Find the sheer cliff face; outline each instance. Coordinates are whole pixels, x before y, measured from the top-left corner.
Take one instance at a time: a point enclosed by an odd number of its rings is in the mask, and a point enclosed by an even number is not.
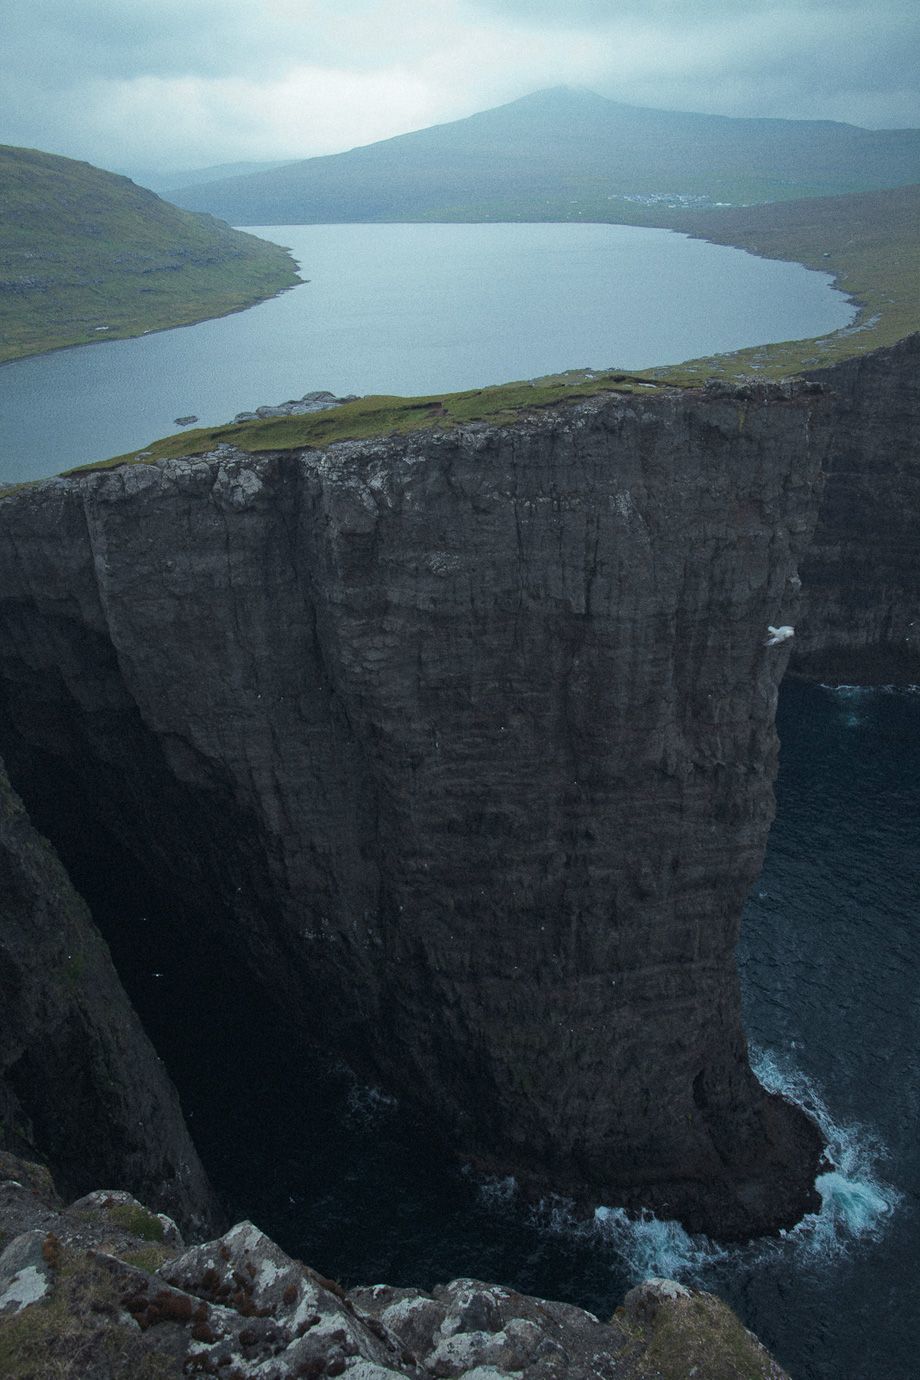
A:
[[[920,683],[920,346],[920,335],[913,335],[889,350],[875,352],[816,375],[834,391],[834,428],[826,463],[827,479],[814,538],[802,568],[804,603],[797,633],[793,670],[813,678],[861,683]]]
[[[99,1181],[146,1184],[153,1204],[195,1229],[207,1228],[219,1220],[219,1211],[185,1127],[175,1093],[123,991],[106,948],[48,843],[34,832],[0,765],[0,1148],[39,1152],[48,1159],[61,1183],[78,1192]]]
[[[261,458],[230,453],[51,482],[0,502],[0,738],[19,788],[72,857],[88,835],[147,869],[282,1004],[292,1022],[430,1113],[433,1125],[481,1162],[600,1200],[643,1203],[728,1235],[793,1220],[807,1204],[817,1147],[809,1123],[762,1092],[747,1067],[733,954],[742,901],[760,867],[772,811],[775,697],[788,649],[764,647],[766,625],[795,621],[798,566],[814,522],[830,410],[825,396],[808,390],[596,400],[505,429],[483,427]]]

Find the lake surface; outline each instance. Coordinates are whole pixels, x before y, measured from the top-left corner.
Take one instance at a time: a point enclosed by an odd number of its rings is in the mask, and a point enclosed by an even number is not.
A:
[[[826,275],[663,230],[599,224],[391,225],[246,227],[292,249],[308,283],[242,313],[131,340],[103,342],[0,365],[0,482],[18,482],[142,447],[145,443],[176,430],[175,418],[194,414],[204,426],[230,421],[237,412],[300,397],[307,392],[424,394],[465,389],[584,367],[639,369],[762,343],[822,335],[850,323],[854,309]]]
[[[760,1078],[816,1114],[829,1143],[834,1168],[818,1178],[823,1207],[782,1237],[727,1248],[686,1234],[674,1221],[629,1221],[613,1203],[579,1224],[561,1199],[532,1208],[520,1200],[513,1181],[484,1181],[468,1174],[392,1101],[292,1052],[293,1048],[203,930],[170,934],[171,912],[153,909],[149,897],[112,893],[111,873],[77,879],[105,932],[130,995],[177,1084],[201,1158],[234,1219],[251,1217],[289,1252],[348,1285],[382,1282],[424,1287],[465,1275],[580,1304],[606,1318],[631,1285],[649,1275],[675,1276],[721,1294],[798,1380],[902,1380],[918,1374],[920,1219],[920,1064],[920,918],[917,913],[920,856],[920,693],[785,685],[780,695],[778,809],[763,873],[746,909],[740,953],[746,1021]]]

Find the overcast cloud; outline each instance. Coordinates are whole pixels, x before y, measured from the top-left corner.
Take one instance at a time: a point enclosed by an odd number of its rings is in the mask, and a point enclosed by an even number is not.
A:
[[[38,147],[116,168],[185,168],[241,159],[295,158],[331,152],[472,113],[547,85],[579,84],[628,103],[725,114],[839,119],[872,127],[920,125],[916,54],[920,48],[920,7],[915,0],[777,0],[621,0],[308,0],[29,0],[0,0],[0,142]]]

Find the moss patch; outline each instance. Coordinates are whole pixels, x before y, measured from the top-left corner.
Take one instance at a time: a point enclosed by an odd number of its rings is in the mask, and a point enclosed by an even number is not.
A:
[[[709,1293],[698,1293],[660,1308],[652,1322],[643,1325],[619,1308],[610,1323],[619,1328],[627,1339],[627,1353],[635,1375],[653,1380],[686,1380],[690,1375],[712,1380],[777,1380],[783,1373],[777,1364],[725,1303]]]
[[[127,1263],[150,1274],[154,1274],[166,1261],[174,1257],[177,1253],[175,1249],[162,1245],[152,1244],[148,1247],[135,1250],[119,1252],[119,1257]]]
[[[175,1366],[143,1346],[136,1326],[120,1323],[121,1309],[118,1284],[106,1271],[84,1257],[64,1251],[49,1298],[0,1321],[0,1380],[84,1380],[89,1375],[109,1375],[141,1380],[168,1380],[175,1375]]]
[[[142,1207],[126,1204],[115,1204],[107,1209],[108,1216],[113,1223],[132,1235],[151,1242],[162,1243],[164,1238],[164,1227],[159,1218]]]

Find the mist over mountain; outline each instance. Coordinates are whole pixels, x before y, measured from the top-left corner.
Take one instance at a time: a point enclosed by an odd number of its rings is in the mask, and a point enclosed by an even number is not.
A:
[[[920,130],[869,130],[838,122],[739,118],[649,109],[617,103],[587,90],[558,86],[458,121],[431,127],[335,155],[312,158],[269,171],[202,182],[176,192],[176,203],[240,224],[410,220],[647,220],[664,206],[736,205],[862,191],[920,181]]]
[[[168,171],[132,168],[123,170],[136,184],[164,196],[183,188],[236,178],[273,170],[288,165],[291,160],[286,159],[259,161],[250,160],[219,164],[211,166]]]

